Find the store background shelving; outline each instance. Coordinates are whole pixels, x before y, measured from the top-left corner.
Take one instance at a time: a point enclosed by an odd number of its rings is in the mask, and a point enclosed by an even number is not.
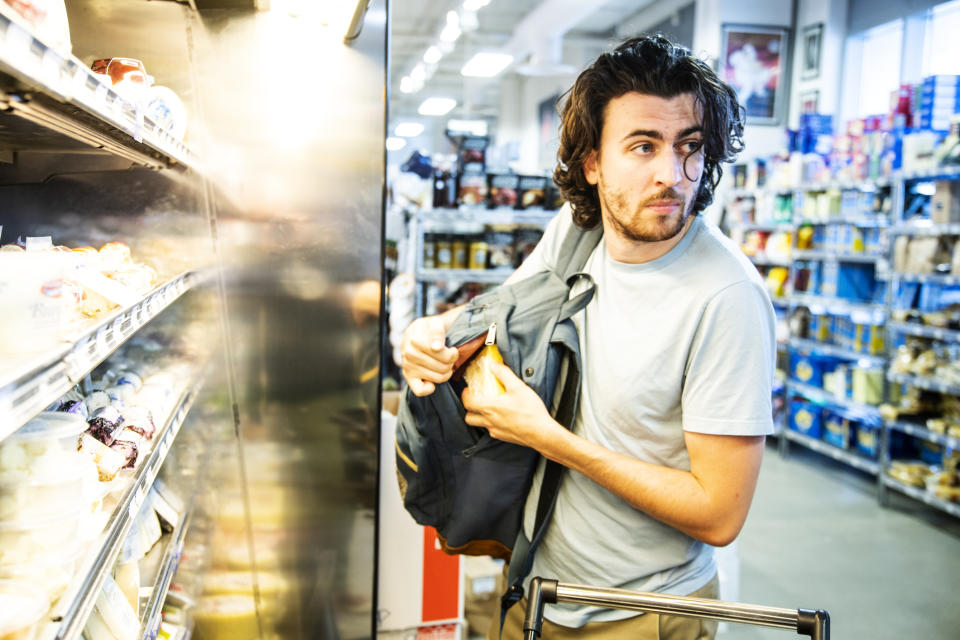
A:
[[[789,257],[758,255],[749,257],[763,274],[771,265],[788,268],[785,295],[771,295],[775,306],[791,313],[801,308],[833,316],[853,316],[882,324],[885,347],[877,352],[861,351],[837,344],[820,342],[813,336],[795,335],[799,327],[786,316],[781,318],[790,328],[786,345],[792,359],[801,354],[839,358],[850,368],[861,366],[883,369],[883,393],[876,405],[852,401],[849,387],[842,394],[797,380],[790,361],[780,357],[778,364],[784,385],[776,385],[775,394],[785,406],[784,425],[789,425],[791,399],[803,399],[818,407],[837,410],[842,415],[866,421],[871,439],[876,437],[875,429],[879,430],[879,444],[866,451],[856,451],[855,433],[849,433],[846,448],[824,440],[821,434],[807,435],[794,426],[781,430],[780,451],[786,456],[790,443],[803,446],[877,478],[878,501],[886,504],[886,491],[889,487],[957,517],[960,513],[958,505],[940,499],[924,489],[908,485],[889,474],[894,459],[894,433],[941,446],[945,452],[957,451],[960,440],[911,422],[883,417],[879,404],[895,402],[900,384],[960,397],[960,386],[938,377],[914,375],[890,370],[899,336],[913,336],[954,344],[960,343],[960,330],[899,320],[896,296],[901,284],[960,286],[960,277],[942,273],[910,273],[897,264],[893,241],[900,235],[939,237],[960,235],[960,223],[932,224],[921,203],[913,219],[904,219],[908,191],[919,182],[960,181],[960,167],[940,167],[920,171],[898,172],[887,178],[753,189],[735,188],[726,192],[731,212],[741,212],[743,200],[752,200],[754,216],[763,205],[769,208],[760,215],[777,216],[774,220],[741,219],[731,222],[732,236],[742,244],[751,231],[790,233]],[[798,270],[810,261],[872,265],[876,285],[870,300],[854,300],[808,293],[796,289]],[[798,249],[798,230],[804,226],[820,226],[842,224],[879,229],[884,243],[868,252],[835,247]],[[844,210],[804,207],[808,199],[832,192],[835,204],[842,201]],[[882,199],[873,203],[889,209],[879,214],[862,207],[879,193]],[[778,197],[787,204],[778,209],[770,205]],[[851,212],[853,202],[859,210]]]

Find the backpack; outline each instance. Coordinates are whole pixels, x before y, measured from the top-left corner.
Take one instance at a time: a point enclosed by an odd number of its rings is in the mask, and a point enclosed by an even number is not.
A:
[[[578,336],[571,317],[589,303],[596,289],[591,277],[581,271],[603,232],[601,226],[585,232],[572,225],[562,243],[556,270],[541,271],[513,284],[503,285],[471,300],[447,331],[447,344],[461,351],[458,362],[464,362],[449,381],[439,384],[430,396],[417,397],[407,388],[399,406],[396,435],[396,466],[404,506],[418,523],[436,528],[442,549],[451,554],[488,555],[510,561],[509,590],[512,605],[522,594],[522,581],[532,562],[532,552],[543,533],[553,507],[563,467],[548,460],[539,499],[533,537],[528,541],[522,531],[523,509],[540,454],[531,448],[496,440],[485,429],[466,425],[460,394],[465,385],[459,376],[470,355],[480,349],[488,336],[493,337],[506,365],[537,393],[556,420],[571,429],[579,399],[581,365]]]

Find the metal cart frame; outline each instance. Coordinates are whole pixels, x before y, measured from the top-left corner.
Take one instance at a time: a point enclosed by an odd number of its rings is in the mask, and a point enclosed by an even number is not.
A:
[[[530,583],[523,627],[525,640],[536,640],[541,633],[544,604],[564,602],[646,612],[701,618],[730,622],[795,630],[798,635],[808,636],[814,640],[829,640],[829,615],[825,610],[789,609],[726,602],[708,599],[562,583],[555,580],[534,577]]]

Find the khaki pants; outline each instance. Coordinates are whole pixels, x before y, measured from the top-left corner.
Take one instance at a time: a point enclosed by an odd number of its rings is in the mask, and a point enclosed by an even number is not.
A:
[[[650,613],[644,613],[627,619],[607,622],[590,622],[580,628],[570,628],[558,625],[544,619],[541,636],[542,640],[620,640],[628,638],[632,640],[713,640],[717,629],[717,621]],[[509,609],[504,623],[502,640],[523,640],[522,626],[526,608],[525,598]],[[715,577],[702,588],[688,595],[693,597],[717,599],[719,594],[719,579]],[[496,612],[487,634],[487,640],[498,640],[500,612],[498,598]]]

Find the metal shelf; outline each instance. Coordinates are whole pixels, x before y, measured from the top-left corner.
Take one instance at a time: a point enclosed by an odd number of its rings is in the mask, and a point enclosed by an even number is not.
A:
[[[793,260],[818,260],[844,262],[859,263],[876,263],[877,261],[886,259],[885,255],[858,253],[839,252],[824,250],[795,250],[793,253]]]
[[[960,224],[935,224],[925,221],[925,224],[918,223],[904,224],[894,226],[889,229],[891,233],[897,235],[910,235],[929,236],[952,235],[960,235]]]
[[[788,344],[792,348],[828,355],[850,360],[866,360],[876,365],[884,365],[887,360],[886,356],[861,353],[835,345],[827,344],[813,340],[797,338],[790,338]]]
[[[842,407],[847,410],[851,417],[874,421],[879,425],[882,421],[880,412],[877,407],[856,402],[845,398],[839,397],[825,390],[790,379],[787,383],[787,394],[794,392],[820,404],[831,405]]]
[[[797,293],[789,297],[791,307],[812,305],[825,308],[830,313],[836,315],[843,315],[860,312],[875,313],[885,313],[886,305],[866,302],[858,302],[844,299],[801,293]]]
[[[881,466],[875,461],[863,457],[843,449],[838,448],[823,441],[806,436],[790,429],[786,429],[782,432],[786,435],[787,440],[794,442],[819,453],[872,475],[878,475]]]
[[[925,170],[906,172],[902,172],[899,177],[902,181],[915,180],[960,180],[960,166],[943,166]]]
[[[902,421],[885,421],[885,426],[890,429],[896,430],[906,434],[932,442],[943,445],[952,449],[960,449],[960,438],[950,436],[932,431],[923,426],[908,422]]]
[[[417,272],[417,281],[424,282],[457,281],[462,282],[497,283],[502,283],[513,273],[513,269],[481,270],[459,269],[422,269]]]
[[[172,580],[176,573],[184,546],[184,539],[190,523],[192,509],[188,508],[173,531],[161,562],[157,576],[153,583],[153,589],[145,607],[141,620],[140,640],[156,640],[161,620],[161,610],[166,598]]]
[[[796,226],[790,222],[777,222],[755,223],[748,223],[731,225],[746,231],[792,231],[796,230]]]
[[[192,272],[185,272],[150,292],[139,302],[129,307],[115,311],[89,326],[68,345],[59,345],[51,350],[28,359],[5,371],[0,371],[0,440],[6,437],[81,381],[90,371],[113,353],[121,345],[174,301],[195,285],[198,277]]]
[[[888,372],[887,379],[894,382],[907,384],[932,391],[960,396],[960,386],[944,383],[934,378],[900,373]]]
[[[902,332],[906,334],[924,337],[951,342],[960,342],[960,331],[925,325],[920,325],[915,323],[895,322],[887,322],[888,329]]]
[[[789,267],[791,263],[790,259],[784,260],[771,259],[760,256],[751,256],[747,255],[748,259],[755,265],[760,266],[776,266]]]
[[[936,508],[956,517],[960,517],[960,505],[954,503],[943,501],[936,497],[926,490],[917,488],[903,483],[883,473],[882,480],[883,484],[928,505]]]
[[[826,218],[816,219],[800,219],[796,221],[796,226],[807,225],[813,226],[830,225],[851,225],[864,228],[881,228],[890,226],[889,219],[885,216],[855,216],[853,217],[836,214]]]
[[[186,145],[145,115],[140,107],[116,92],[78,58],[60,53],[29,32],[10,9],[0,2],[0,107],[7,113],[35,126],[33,131],[14,128],[4,131],[5,138],[21,134],[27,139],[39,140],[36,130],[56,133],[78,142],[156,169],[198,167],[198,159]]]
[[[455,209],[435,209],[427,211],[418,211],[417,215],[422,222],[443,223],[458,223],[469,222],[481,224],[516,224],[546,226],[559,212],[539,209],[519,210],[504,207],[489,209],[483,207],[463,205]]]
[[[52,622],[42,632],[39,637],[44,640],[74,640],[78,639],[95,604],[105,579],[112,569],[130,529],[146,499],[148,493],[197,395],[202,376],[188,384],[155,437],[152,450],[136,470],[133,480],[125,490],[95,546],[98,550],[91,560],[87,561],[77,574],[79,576],[50,612]]]
[[[960,285],[960,277],[942,274],[919,274],[896,272],[891,272],[890,276],[905,282],[931,283],[945,285]]]

